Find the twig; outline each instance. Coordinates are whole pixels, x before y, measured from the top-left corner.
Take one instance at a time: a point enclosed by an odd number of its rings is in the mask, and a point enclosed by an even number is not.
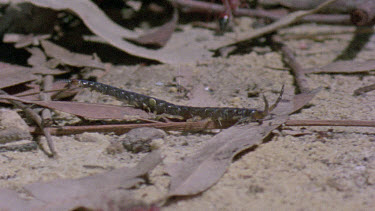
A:
[[[119,135],[127,132],[132,129],[143,127],[151,127],[164,130],[183,131],[196,132],[209,129],[226,128],[234,124],[223,125],[221,126],[215,122],[209,121],[199,121],[197,122],[180,122],[158,123],[132,124],[124,124],[102,125],[98,125],[76,126],[65,126],[57,128],[52,127],[48,128],[53,135],[66,135],[77,134],[85,132],[108,132],[106,133],[112,132]],[[42,132],[37,128],[31,126],[30,132],[34,134],[39,134]]]
[[[356,89],[353,94],[353,95],[357,96],[362,94],[368,92],[375,90],[375,84],[370,85],[366,86]]]
[[[363,127],[375,127],[375,121],[355,120],[286,120],[288,121],[284,124],[287,126],[344,126]]]
[[[132,124],[125,124],[103,125],[74,126],[65,126],[57,128],[53,127],[48,128],[53,135],[67,135],[78,134],[86,132],[106,132],[108,133],[113,132],[119,135],[127,132],[132,129],[143,127],[152,127],[169,131],[171,130],[176,131],[183,131],[196,132],[209,129],[222,129],[228,127],[234,124],[226,124],[222,126],[214,122],[210,121],[201,121],[197,122],[181,122],[159,123]],[[375,127],[375,121],[349,120],[289,120],[283,125],[288,126],[341,126],[364,127]],[[41,133],[40,129],[34,127],[30,127],[30,132],[33,134],[39,134]]]
[[[321,4],[314,9],[305,11],[298,11],[291,13],[279,20],[273,23],[261,28],[255,30],[249,33],[244,34],[237,37],[235,42],[229,41],[226,42],[221,46],[224,47],[228,45],[233,45],[242,42],[257,38],[273,32],[281,28],[283,28],[292,24],[300,20],[307,15],[309,15],[317,12],[323,8],[336,1],[337,0],[329,0]]]
[[[218,14],[222,13],[225,9],[223,5],[212,3],[200,1],[190,0],[175,0],[174,3],[184,11],[189,12],[197,12]],[[319,14],[313,14],[303,17],[299,22],[310,22],[332,24],[351,24],[349,15],[333,14],[335,15]],[[255,9],[239,8],[231,13],[235,16],[245,16],[261,18],[266,18],[270,19],[274,21],[281,19],[283,16],[277,13],[270,11],[259,9]]]
[[[44,128],[51,125],[52,123],[52,117],[51,112],[49,109],[45,108],[42,111],[42,116],[41,114],[42,119],[42,123]],[[51,75],[45,75],[43,79],[43,90],[51,90],[52,88],[53,80],[53,76]],[[51,136],[49,135],[46,136],[46,141],[49,148],[53,156],[56,156],[57,154],[56,150],[55,149],[54,143]],[[41,93],[40,98],[41,96],[41,100],[46,101],[51,101],[51,94],[49,93]]]
[[[311,89],[310,88],[308,84],[308,80],[304,72],[304,70],[300,63],[298,63],[294,55],[293,51],[284,44],[281,41],[280,37],[276,35],[275,34],[272,38],[275,47],[279,49],[282,53],[284,62],[290,67],[295,79],[295,82],[300,92],[305,93],[303,92],[307,92]]]
[[[42,132],[46,138],[46,140],[50,140],[51,144],[52,142],[53,144],[51,135],[48,129],[43,126],[42,118],[34,111],[32,109],[20,102],[18,102],[14,100],[6,99],[10,102],[15,106],[20,108],[24,111],[27,116],[35,122]],[[49,146],[51,153],[49,153],[44,150],[47,155],[51,157],[53,157],[57,155],[56,151],[52,143],[52,145],[49,144]],[[8,95],[5,91],[1,90],[0,89],[0,94]]]
[[[50,126],[52,122],[52,117],[51,112],[49,109],[45,108],[42,112],[42,118],[44,126]],[[53,77],[52,75],[47,75],[43,77],[43,90],[50,90],[52,89]],[[51,94],[42,92],[40,95],[40,99],[43,101],[51,101]]]

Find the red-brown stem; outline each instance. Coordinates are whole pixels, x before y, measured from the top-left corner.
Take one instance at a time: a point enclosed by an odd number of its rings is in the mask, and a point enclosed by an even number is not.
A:
[[[214,122],[208,121],[200,121],[198,122],[181,122],[159,123],[132,124],[99,125],[77,126],[65,126],[58,128],[51,127],[47,128],[52,135],[66,135],[77,134],[85,132],[113,132],[117,134],[122,134],[127,132],[132,129],[142,127],[152,127],[165,130],[186,131],[200,131],[210,129],[226,128],[230,126],[230,124],[221,126]],[[363,127],[375,127],[375,121],[351,120],[289,120],[284,123],[285,126],[340,126]],[[41,130],[35,127],[31,127],[30,131],[34,134],[40,134]]]
[[[196,12],[220,14],[225,11],[225,6],[218,4],[199,1],[189,0],[175,0],[174,3],[184,11],[189,12]],[[333,14],[335,15],[325,14],[312,14],[302,18],[300,22],[313,22],[317,23],[338,24],[351,24],[350,17],[349,15]],[[232,12],[234,16],[245,16],[263,18],[267,18],[275,21],[283,17],[284,15],[270,11],[259,9],[253,9],[239,8]]]

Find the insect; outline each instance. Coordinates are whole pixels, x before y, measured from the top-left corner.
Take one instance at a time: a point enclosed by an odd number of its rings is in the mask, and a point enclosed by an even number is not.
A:
[[[73,79],[67,82],[72,85],[84,88],[89,88],[103,94],[115,97],[117,99],[137,108],[160,115],[165,115],[169,118],[177,118],[182,120],[195,119],[210,119],[214,121],[225,121],[248,122],[260,121],[266,117],[277,105],[281,101],[284,87],[282,87],[279,97],[273,105],[269,106],[267,99],[263,96],[265,106],[263,111],[255,109],[245,108],[221,107],[198,107],[178,105],[159,99],[145,95],[125,90],[108,85],[97,82]]]

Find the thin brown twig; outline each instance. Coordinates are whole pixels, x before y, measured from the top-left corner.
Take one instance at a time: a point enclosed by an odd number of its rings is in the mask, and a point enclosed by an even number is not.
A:
[[[22,103],[14,100],[6,99],[10,102],[15,106],[22,109],[28,117],[34,121],[40,129],[42,131],[41,133],[42,135],[43,133],[46,138],[46,140],[51,140],[52,142],[52,138],[48,128],[45,128],[43,125],[42,118],[34,111],[29,107]],[[48,152],[44,150],[46,154],[50,157],[53,157],[58,154],[56,152],[52,144],[52,149],[49,145],[51,152],[52,153],[48,153]],[[5,91],[1,90],[0,89],[0,94],[7,95],[8,95]]]
[[[296,59],[292,50],[284,44],[282,43],[281,39],[278,35],[274,35],[272,38],[275,47],[279,49],[282,53],[284,62],[290,67],[293,74],[294,75],[296,84],[300,92],[303,93],[307,92],[311,89],[308,83],[308,80],[304,72],[304,70],[302,66]]]
[[[357,96],[365,93],[368,92],[375,90],[375,84],[372,84],[367,86],[361,87],[359,88],[354,91],[353,95]]]
[[[174,3],[184,11],[189,12],[197,12],[218,14],[222,13],[225,9],[223,5],[212,3],[200,1],[190,0],[175,0]],[[303,17],[299,22],[312,22],[316,23],[337,24],[351,24],[349,15],[336,14],[330,15],[332,14],[313,14]],[[233,12],[232,10],[234,16],[245,16],[261,18],[266,18],[270,19],[274,21],[281,19],[283,16],[277,13],[270,11],[259,9],[255,9],[239,8]]]
[[[235,42],[231,41],[226,41],[222,43],[222,47],[224,47],[237,44],[241,42],[248,41],[252,39],[258,38],[265,35],[272,33],[280,29],[288,26],[292,24],[297,22],[307,15],[309,15],[317,12],[330,4],[331,4],[337,0],[328,0],[318,6],[314,9],[303,11],[297,11],[289,14],[285,16],[279,20],[273,23],[257,29],[248,33],[245,33],[238,35]]]
[[[57,89],[53,89],[41,91],[32,92],[28,93],[15,94],[14,96],[19,97],[29,96],[34,95],[38,95],[42,93],[42,92],[44,93],[59,92],[67,91],[68,89],[66,88],[61,88]],[[68,90],[80,89],[78,88],[72,88],[70,89]]]
[[[41,115],[42,119],[43,128],[47,128],[46,127],[51,125],[52,123],[52,115],[50,110],[46,108],[44,108]],[[43,79],[43,90],[48,90],[52,89],[53,80],[53,76],[51,75],[45,75]],[[55,149],[54,143],[51,136],[49,135],[47,136],[46,137],[45,135],[47,144],[53,156],[57,156],[57,152]],[[41,96],[41,100],[46,101],[51,101],[51,94],[49,93],[41,93],[40,98]]]
[[[45,108],[42,112],[42,118],[44,126],[50,126],[52,123],[52,117],[51,112],[49,109]],[[53,77],[52,75],[45,75],[43,78],[42,90],[48,90],[52,89]],[[51,101],[51,94],[42,92],[40,95],[40,100],[45,101]]]
[[[224,129],[234,124],[228,124],[220,126],[219,124],[211,121],[199,121],[197,122],[180,122],[158,123],[132,124],[125,124],[103,125],[72,126],[65,126],[57,128],[53,127],[48,128],[53,135],[68,135],[77,134],[85,132],[104,132],[108,133],[112,132],[118,134],[122,134],[127,132],[132,129],[143,127],[150,127],[171,131],[169,130],[176,131],[197,132],[209,129]],[[287,120],[284,126],[341,126],[364,127],[375,127],[375,121],[351,120]],[[42,132],[37,128],[31,126],[30,132],[34,134],[39,134]]]
[[[53,127],[48,128],[53,135],[66,135],[77,134],[85,132],[108,132],[106,133],[112,132],[119,135],[127,132],[132,129],[143,127],[151,127],[164,130],[183,131],[196,132],[209,129],[225,128],[225,126],[220,126],[216,123],[211,121],[200,121],[196,122],[181,122],[155,123],[133,124],[122,124],[100,125],[73,126],[65,126],[57,128]],[[39,134],[41,133],[40,129],[34,127],[30,127],[30,132],[34,134]]]
[[[369,121],[363,120],[289,120],[284,124],[287,126],[343,126],[362,127],[375,127],[375,121],[367,120]]]

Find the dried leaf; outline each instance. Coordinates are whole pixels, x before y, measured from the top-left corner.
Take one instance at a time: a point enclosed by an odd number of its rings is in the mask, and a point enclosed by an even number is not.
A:
[[[38,78],[34,75],[37,74],[41,74],[46,75],[48,74],[53,75],[57,75],[66,73],[66,71],[54,70],[43,67],[36,67],[32,68],[21,66],[0,62],[0,89],[5,87],[9,87],[20,84],[35,80]]]
[[[31,104],[35,104],[44,107],[61,111],[83,117],[87,118],[96,119],[113,119],[122,120],[127,119],[128,116],[136,116],[142,118],[151,118],[150,114],[142,110],[133,108],[131,107],[119,106],[104,104],[81,103],[79,102],[55,101],[30,101],[15,97],[11,96],[0,96],[1,99],[7,99],[16,100],[24,103]]]
[[[31,53],[31,57],[29,57],[27,61],[29,65],[34,66],[42,66],[47,62],[47,58],[46,56],[40,48],[36,48],[35,47],[31,48],[27,48],[26,50],[30,53]]]
[[[0,75],[0,88],[8,87],[12,86],[31,81],[36,80],[37,78],[33,73],[30,68],[20,66],[12,65],[0,62],[1,67],[2,66],[6,66],[3,68],[1,68]]]
[[[103,69],[105,68],[103,63],[96,58],[92,56],[82,54],[74,53],[71,52],[67,50],[66,49],[46,40],[42,40],[41,43],[42,46],[48,56],[57,59],[61,64],[65,64],[77,67],[90,67],[94,68]]]
[[[139,38],[133,39],[128,39],[137,43],[142,44],[154,45],[159,47],[163,47],[168,41],[172,35],[176,27],[178,19],[178,12],[176,8],[174,8],[173,16],[171,20],[152,32],[149,33],[141,36]]]
[[[19,92],[18,93],[13,95],[13,96],[21,98],[24,100],[34,101],[38,101],[42,98],[40,98],[41,89],[40,85],[33,82],[28,84],[24,86],[26,90]],[[60,99],[74,96],[79,91],[75,90],[71,90],[67,89],[69,90],[48,92],[52,95],[52,99],[57,100],[55,99]],[[52,84],[52,90],[62,90],[67,87],[66,86],[66,82],[58,81],[57,81]],[[3,100],[1,102],[3,103]],[[4,102],[8,102],[6,101],[4,101]]]
[[[41,35],[27,34],[29,35],[20,34],[16,34],[8,33],[4,35],[3,40],[4,43],[15,43],[15,48],[23,48],[32,45],[39,45],[40,40],[43,40],[48,39],[52,36],[48,34]]]
[[[207,37],[206,41],[196,42],[197,37],[194,33],[194,29],[184,32],[175,33],[169,42],[174,44],[167,44],[164,48],[156,50],[147,49],[133,44],[126,41],[123,39],[136,39],[139,35],[132,31],[125,29],[111,21],[95,4],[88,0],[17,0],[17,2],[29,2],[37,6],[46,7],[57,10],[70,10],[77,14],[91,31],[113,46],[127,53],[132,55],[154,60],[164,63],[176,64],[187,63],[194,61],[198,61],[204,59],[209,58],[214,54],[208,50],[219,47],[223,41],[229,38],[214,36],[211,32],[207,32],[204,36]]]
[[[375,70],[375,60],[370,60],[362,62],[350,61],[344,61],[334,62],[324,66],[312,68],[304,69],[304,73],[359,73],[368,72],[374,70]]]
[[[168,172],[171,177],[171,184],[168,196],[180,196],[197,194],[207,189],[217,182],[225,172],[232,161],[233,157],[238,154],[238,153],[262,143],[263,139],[268,136],[271,132],[282,124],[288,119],[288,115],[300,107],[295,106],[296,102],[305,99],[304,105],[310,100],[305,94],[302,96],[295,96],[294,100],[286,102],[284,101],[277,107],[280,114],[271,120],[264,121],[262,125],[255,125],[235,126],[228,129],[215,136],[196,154],[190,157],[185,158],[183,162],[175,163],[168,166]],[[308,96],[311,98],[316,94],[312,93]],[[297,104],[301,106],[302,102]]]
[[[84,207],[88,209],[101,210],[110,210],[116,208],[116,210],[123,210],[119,208],[132,207],[136,205],[130,194],[131,193],[126,190],[144,180],[139,177],[145,175],[159,164],[162,160],[159,152],[155,151],[141,160],[138,165],[133,168],[121,168],[108,172],[78,179],[61,179],[45,183],[36,183],[24,186],[24,189],[34,198],[30,200],[21,199],[16,191],[4,189],[0,190],[0,210],[71,210],[80,207]]]

